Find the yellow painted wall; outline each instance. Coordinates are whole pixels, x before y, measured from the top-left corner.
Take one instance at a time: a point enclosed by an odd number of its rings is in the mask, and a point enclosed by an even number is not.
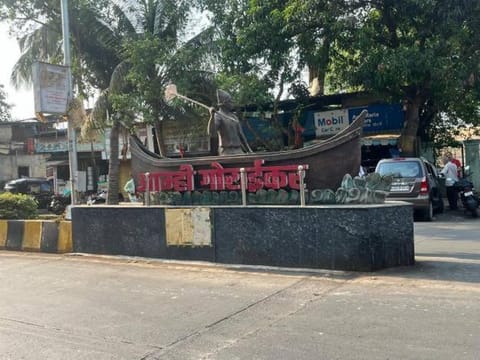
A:
[[[8,221],[6,220],[0,220],[0,249],[5,248],[6,244],[8,229]]]
[[[62,221],[59,223],[58,234],[58,238],[57,251],[60,253],[73,252],[72,231],[71,222],[69,221]]]
[[[41,246],[41,241],[43,224],[42,221],[36,220],[24,220],[24,230],[22,242],[22,250],[39,251]]]
[[[167,246],[212,246],[211,235],[210,208],[176,209],[165,208],[165,213],[166,235]]]
[[[191,209],[165,209],[166,230],[166,234],[167,246],[191,245],[193,241],[193,225],[191,213],[192,213]]]

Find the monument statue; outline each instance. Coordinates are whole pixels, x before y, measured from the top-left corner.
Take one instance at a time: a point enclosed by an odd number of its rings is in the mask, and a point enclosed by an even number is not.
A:
[[[241,154],[247,152],[253,152],[250,147],[241,126],[240,122],[237,117],[233,112],[233,105],[231,95],[223,90],[217,90],[217,98],[219,109],[217,112],[212,106],[209,110],[210,112],[210,118],[208,124],[208,133],[211,138],[218,136],[218,155],[228,155]]]
[[[223,91],[217,93],[219,106],[218,111],[207,105],[178,93],[175,84],[169,84],[165,89],[165,98],[167,102],[175,98],[179,98],[209,110],[210,116],[207,130],[212,141],[220,138],[220,154],[215,153],[219,145],[211,146],[212,153],[207,156],[195,156],[179,158],[161,158],[151,153],[136,136],[131,138],[132,163],[136,164],[135,173],[139,179],[147,172],[157,174],[168,173],[170,177],[167,182],[158,175],[151,187],[165,191],[166,185],[178,192],[217,187],[208,191],[239,190],[240,169],[244,168],[247,179],[249,192],[256,191],[261,187],[267,190],[295,190],[297,183],[295,179],[299,164],[308,169],[304,179],[310,193],[315,189],[331,189],[335,192],[339,187],[345,174],[357,174],[361,163],[361,137],[364,121],[368,113],[366,109],[357,115],[347,127],[326,139],[312,141],[308,146],[277,151],[261,151],[251,152],[237,117],[233,112],[232,97]],[[192,185],[197,178],[190,175],[198,171],[207,171],[200,184]],[[295,169],[293,174],[287,173],[292,165]],[[277,170],[279,166],[289,169]]]

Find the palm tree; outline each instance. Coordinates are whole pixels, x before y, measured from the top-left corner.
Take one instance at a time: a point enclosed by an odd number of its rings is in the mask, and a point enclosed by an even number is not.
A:
[[[142,114],[155,124],[160,147],[163,151],[161,118],[175,115],[175,109],[167,108],[158,95],[160,90],[167,82],[182,76],[194,79],[210,79],[210,74],[189,68],[180,65],[194,58],[190,50],[202,47],[208,31],[186,43],[179,40],[186,23],[191,5],[187,0],[177,1],[169,0],[117,1],[105,0],[101,2],[87,0],[70,5],[70,33],[72,41],[72,70],[75,88],[78,95],[88,96],[95,88],[104,90],[95,105],[89,126],[101,129],[107,126],[112,126],[111,141],[108,202],[112,204],[118,203],[118,134],[124,127],[129,128],[135,113]],[[31,65],[37,60],[58,63],[62,62],[60,15],[56,6],[49,7],[47,0],[38,11],[46,20],[18,40],[23,53],[12,71],[12,78],[19,87],[21,83],[31,83]],[[157,52],[161,65],[152,58],[135,59],[132,55],[151,39],[162,45]],[[147,74],[153,86],[146,90],[145,82],[139,86],[134,79],[127,79],[128,71]],[[149,61],[146,68],[140,68],[145,61]],[[179,60],[181,54],[183,61],[173,61],[174,56]],[[131,91],[136,89],[135,96],[130,96]],[[132,101],[122,101],[122,97]],[[201,85],[206,82],[194,82]]]
[[[70,37],[72,44],[72,69],[74,85],[77,95],[88,97],[94,88],[104,88],[108,86],[111,73],[119,61],[118,43],[121,41],[118,35],[99,15],[105,2],[93,1],[85,1],[79,2],[73,1],[70,7]],[[20,27],[18,31],[22,34],[18,39],[21,55],[14,66],[11,76],[12,83],[18,87],[22,85],[32,85],[32,66],[35,61],[42,61],[57,64],[63,63],[61,15],[57,6],[48,7],[48,2],[37,16],[44,18],[43,22],[35,20],[36,27],[32,25],[32,21],[28,21],[32,16],[25,16],[27,20]],[[23,30],[26,26],[28,31]]]
[[[104,1],[88,1],[72,2],[70,9],[70,36],[72,45],[72,72],[75,92],[76,97],[69,106],[68,117],[78,117],[78,112],[72,111],[72,107],[78,106],[78,99],[91,96],[95,88],[107,88],[115,66],[120,62],[120,34],[105,21],[102,16],[111,12],[105,6],[109,4]],[[11,76],[12,82],[18,87],[24,84],[28,85],[32,83],[32,66],[35,61],[42,61],[57,64],[63,62],[61,15],[57,4],[53,6],[47,1],[31,13],[25,11],[25,20],[23,27],[32,23],[27,19],[44,18],[43,22],[34,19],[35,26],[18,39],[21,55],[14,66]],[[75,128],[81,127],[82,123],[77,122]],[[84,121],[86,116],[80,116]]]
[[[190,1],[156,0],[140,1],[125,1],[115,8],[118,19],[118,32],[123,40],[120,54],[122,58],[112,73],[108,88],[105,89],[94,107],[92,122],[105,125],[108,119],[111,124],[108,204],[118,204],[119,184],[118,180],[119,170],[118,135],[122,129],[131,130],[134,119],[140,116],[155,126],[158,148],[162,156],[166,154],[163,133],[163,120],[173,117],[180,120],[192,118],[192,109],[187,107],[187,111],[169,107],[159,95],[170,81],[193,81],[194,86],[190,86],[191,90],[199,89],[199,94],[213,93],[213,85],[211,72],[201,70],[204,66],[206,57],[201,56],[201,51],[210,41],[212,33],[210,29],[205,30],[187,41],[180,41],[191,9]]]

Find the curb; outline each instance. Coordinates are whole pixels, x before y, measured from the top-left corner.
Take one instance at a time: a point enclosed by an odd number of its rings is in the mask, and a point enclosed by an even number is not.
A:
[[[73,251],[71,229],[71,221],[65,221],[59,222],[48,220],[0,220],[0,249],[19,251],[58,253],[64,253]]]

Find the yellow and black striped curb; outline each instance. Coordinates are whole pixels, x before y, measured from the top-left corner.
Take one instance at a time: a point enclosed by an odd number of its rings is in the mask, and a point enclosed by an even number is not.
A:
[[[73,248],[71,225],[71,221],[63,221],[59,222],[44,220],[0,220],[0,249],[23,251],[50,252],[51,253],[62,253],[71,252]]]

